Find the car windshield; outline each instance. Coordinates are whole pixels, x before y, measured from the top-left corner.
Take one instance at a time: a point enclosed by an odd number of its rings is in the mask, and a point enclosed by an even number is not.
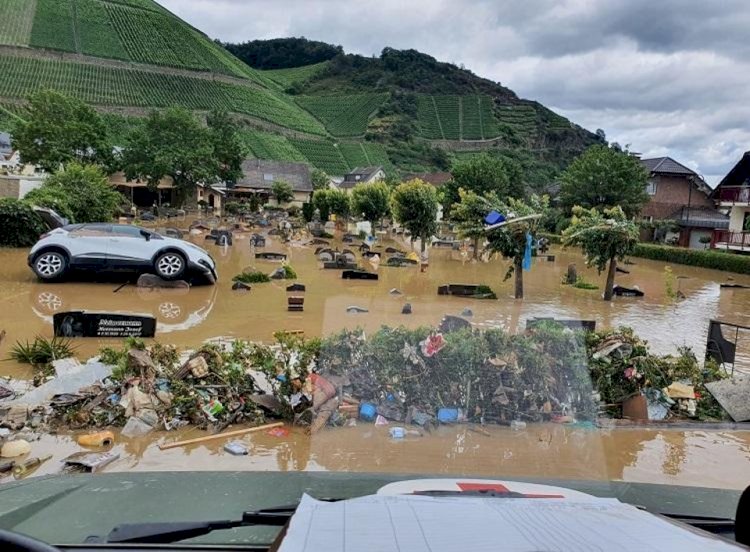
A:
[[[318,498],[350,498],[396,484],[399,491],[512,491],[519,482],[553,485],[648,507],[650,511],[731,518],[750,477],[750,160],[744,102],[749,72],[732,44],[746,41],[734,23],[750,17],[747,5],[680,7],[680,17],[660,5],[622,9],[605,2],[499,2],[423,3],[413,10],[340,1],[227,3],[222,9],[192,0],[90,0],[74,2],[0,2],[0,102],[0,514],[0,526],[58,544],[75,543],[124,523],[238,518],[247,510],[296,504],[306,491]],[[50,230],[34,206],[71,223]],[[219,530],[195,542],[228,543],[234,533]],[[134,494],[92,493],[96,484]],[[560,491],[527,490],[519,494],[557,496]],[[170,511],[167,496],[185,509]]]

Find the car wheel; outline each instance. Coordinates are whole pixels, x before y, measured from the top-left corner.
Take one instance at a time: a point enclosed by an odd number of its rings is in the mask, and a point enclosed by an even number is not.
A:
[[[35,259],[33,265],[33,269],[36,275],[41,279],[47,281],[52,281],[61,278],[67,269],[68,261],[66,254],[56,251],[46,251],[38,255]]]
[[[186,269],[187,264],[185,258],[182,254],[175,252],[166,252],[159,255],[156,259],[154,267],[157,275],[165,280],[174,280],[178,279],[182,276]]]

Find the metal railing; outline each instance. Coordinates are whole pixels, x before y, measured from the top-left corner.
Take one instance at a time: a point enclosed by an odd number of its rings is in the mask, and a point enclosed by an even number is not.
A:
[[[719,202],[724,203],[733,203],[750,204],[750,186],[726,186],[719,188],[717,195]]]
[[[711,244],[712,248],[729,248],[733,249],[740,248],[741,250],[748,249],[750,250],[750,232],[735,232],[727,230],[714,230]]]

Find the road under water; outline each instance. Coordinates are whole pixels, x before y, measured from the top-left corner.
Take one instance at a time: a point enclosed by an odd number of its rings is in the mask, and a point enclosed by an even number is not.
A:
[[[580,253],[552,248],[553,262],[545,256],[534,259],[532,269],[524,274],[526,298],[513,299],[513,280],[503,281],[508,263],[499,259],[486,263],[472,261],[452,250],[431,249],[429,269],[422,274],[418,267],[395,268],[379,265],[377,282],[342,280],[340,270],[323,270],[314,255],[315,246],[284,245],[270,239],[262,251],[284,252],[306,287],[304,313],[287,312],[287,280],[257,285],[249,292],[231,291],[231,277],[251,266],[271,273],[278,264],[257,260],[246,236],[235,236],[234,246],[222,248],[205,241],[205,246],[218,262],[219,284],[187,290],[147,290],[115,282],[40,284],[26,266],[26,250],[0,250],[0,329],[8,332],[0,347],[0,358],[7,358],[12,344],[40,335],[52,337],[52,314],[70,309],[149,314],[158,317],[157,340],[187,349],[207,339],[222,336],[269,341],[277,330],[302,330],[308,338],[359,326],[370,332],[383,325],[437,325],[445,314],[457,315],[468,307],[474,313],[469,319],[477,328],[502,327],[509,331],[522,330],[528,318],[548,317],[596,320],[598,329],[627,325],[649,341],[654,351],[667,354],[686,344],[702,357],[710,318],[750,326],[750,290],[719,288],[722,281],[750,285],[750,277],[673,264],[674,288],[686,296],[678,301],[668,298],[664,263],[638,259],[624,267],[631,274],[618,274],[619,285],[641,288],[645,298],[617,298],[609,303],[600,299],[605,276],[586,268]],[[362,424],[355,428],[331,429],[311,437],[295,431],[283,439],[261,434],[245,437],[252,450],[248,457],[232,457],[223,451],[221,441],[189,448],[160,451],[155,444],[162,439],[189,438],[201,434],[194,429],[136,439],[118,439],[117,448],[123,456],[109,470],[210,470],[217,469],[391,471],[403,473],[436,473],[487,476],[526,476],[613,479],[736,488],[746,485],[750,466],[750,432],[695,430],[620,429],[606,430],[540,425],[518,432],[492,427],[489,437],[460,426],[446,427],[423,437],[391,442],[386,429]],[[34,444],[33,456],[51,453],[55,457],[38,469],[38,474],[58,472],[61,458],[80,449],[69,436],[44,436]],[[437,295],[437,286],[448,283],[489,284],[497,293],[498,301],[483,301]],[[582,278],[601,287],[593,292],[560,285],[569,263],[575,263]],[[0,361],[0,376],[31,379],[31,369],[8,361]],[[117,340],[77,340],[78,356],[84,358]],[[750,339],[740,337],[738,370],[750,368]],[[347,313],[348,306],[363,307],[368,313]],[[413,314],[401,314],[404,303],[412,304]],[[383,246],[405,247],[402,243],[385,242]],[[402,295],[388,293],[396,287]],[[340,248],[353,247],[334,242]]]

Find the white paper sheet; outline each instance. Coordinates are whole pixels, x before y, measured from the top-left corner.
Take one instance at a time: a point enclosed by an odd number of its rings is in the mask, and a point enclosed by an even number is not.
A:
[[[433,552],[456,551],[479,552],[491,551],[524,552],[560,551],[601,552],[636,551],[644,552],[735,551],[741,548],[728,542],[700,535],[613,499],[598,499],[582,502],[566,499],[515,499],[430,497],[409,495],[397,496],[368,496],[340,502],[320,502],[305,495],[292,519],[286,536],[280,548],[280,552]]]

